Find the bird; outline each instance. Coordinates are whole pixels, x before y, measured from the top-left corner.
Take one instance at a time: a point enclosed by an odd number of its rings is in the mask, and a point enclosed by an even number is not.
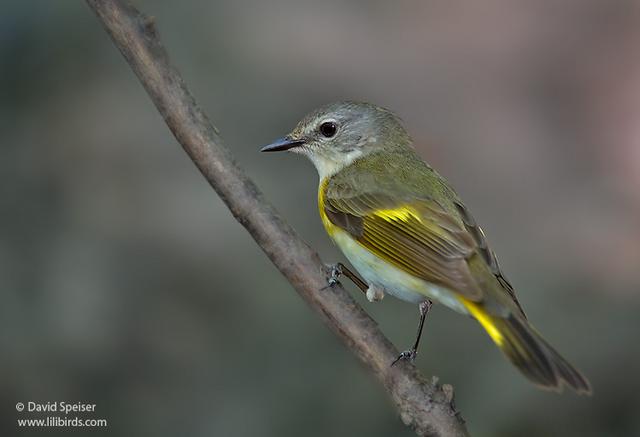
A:
[[[587,378],[555,350],[530,323],[517,298],[514,289],[503,273],[483,231],[451,185],[417,154],[412,139],[397,116],[388,109],[367,102],[341,101],[323,106],[307,114],[289,134],[261,148],[262,152],[288,151],[306,156],[314,165],[319,175],[318,204],[321,221],[328,234],[358,273],[339,263],[332,266],[328,286],[334,285],[342,274],[352,280],[366,295],[370,301],[380,300],[387,294],[419,306],[420,318],[414,346],[401,353],[391,364],[415,360],[426,316],[434,302],[475,319],[511,363],[527,378],[540,388],[561,392],[566,385],[579,394],[591,394],[591,387]]]

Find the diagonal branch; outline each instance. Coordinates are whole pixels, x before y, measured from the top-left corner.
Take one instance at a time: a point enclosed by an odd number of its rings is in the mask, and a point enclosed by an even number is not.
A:
[[[413,365],[406,363],[393,367],[389,365],[399,352],[381,332],[376,324],[340,285],[319,292],[327,283],[327,272],[316,252],[311,249],[279,215],[235,162],[218,133],[194,100],[177,70],[171,65],[168,56],[159,39],[152,18],[142,15],[131,5],[121,0],[87,0],[119,49],[143,85],[171,131],[212,187],[224,201],[235,217],[247,230],[270,259],[309,305],[319,313],[325,322],[357,357],[369,367],[391,396],[404,423],[410,426],[420,435],[441,436],[468,436],[464,422],[453,406],[453,389],[448,385],[438,385],[436,378],[430,383],[425,381]]]

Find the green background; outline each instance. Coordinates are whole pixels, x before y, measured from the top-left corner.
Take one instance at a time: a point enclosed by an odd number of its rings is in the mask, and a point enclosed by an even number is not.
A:
[[[243,167],[288,220],[328,263],[344,259],[324,235],[316,209],[317,176],[311,165],[299,156],[258,154],[258,147],[288,132],[308,110],[337,99],[367,100],[393,109],[404,121],[421,155],[450,180],[481,224],[531,319],[541,332],[592,380],[593,398],[537,391],[507,363],[475,322],[437,306],[428,317],[417,366],[455,387],[457,404],[474,436],[627,436],[640,434],[640,351],[638,344],[640,318],[640,7],[629,1],[428,2],[249,0],[245,1],[137,1],[139,8],[154,16],[171,58]],[[16,413],[16,401],[95,402],[95,418],[107,418],[108,429],[81,430],[82,435],[294,436],[413,435],[400,421],[382,388],[298,297],[219,200],[178,145],[94,15],[83,2],[4,1],[0,21],[0,435],[35,435],[37,430],[17,430],[16,418],[37,416]],[[412,343],[418,309],[389,297],[379,304],[368,304],[352,286],[348,287],[400,350]],[[71,431],[48,429],[42,435]]]

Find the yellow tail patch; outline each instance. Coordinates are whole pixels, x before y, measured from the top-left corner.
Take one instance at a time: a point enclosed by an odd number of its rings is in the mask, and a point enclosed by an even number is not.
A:
[[[544,388],[559,391],[566,385],[574,389],[578,393],[591,394],[591,389],[588,380],[545,341],[527,322],[512,314],[501,317],[488,314],[482,306],[464,298],[459,299],[471,316],[477,320],[500,349],[515,366],[528,378],[538,385]]]
[[[505,339],[503,335],[494,322],[492,317],[487,314],[479,305],[466,299],[460,298],[462,303],[473,317],[480,323],[495,343],[499,346],[503,346]]]

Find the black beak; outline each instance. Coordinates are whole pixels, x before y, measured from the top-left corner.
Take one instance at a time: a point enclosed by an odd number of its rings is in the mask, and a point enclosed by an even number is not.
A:
[[[304,140],[296,140],[285,137],[276,140],[272,143],[261,148],[259,152],[267,152],[284,151],[300,146],[304,144]]]

